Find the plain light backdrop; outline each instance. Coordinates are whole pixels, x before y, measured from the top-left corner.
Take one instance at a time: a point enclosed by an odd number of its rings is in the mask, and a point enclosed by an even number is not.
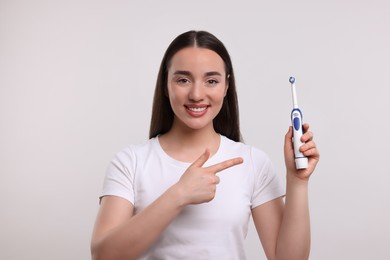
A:
[[[312,246],[311,259],[389,259],[390,225],[389,189],[390,185],[389,155],[390,43],[390,3],[386,1],[227,1],[223,0],[213,1],[100,1],[84,0],[54,1],[0,0],[0,259],[90,259],[89,245],[106,167],[113,156],[126,145],[147,141],[155,80],[162,56],[169,43],[180,33],[193,29],[210,31],[224,42],[232,57],[237,80],[242,132],[246,142],[269,153],[284,182],[283,139],[290,123],[289,119],[292,106],[289,76],[296,76],[299,102],[306,121],[311,124],[322,158],[310,182],[310,203],[312,223]],[[247,259],[265,259],[256,233],[251,223],[247,240]]]

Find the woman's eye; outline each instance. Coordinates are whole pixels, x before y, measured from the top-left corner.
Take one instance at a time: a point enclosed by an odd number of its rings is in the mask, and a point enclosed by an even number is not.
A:
[[[184,84],[189,83],[189,80],[185,78],[181,78],[177,80],[177,83],[180,84]]]
[[[219,83],[218,81],[214,79],[211,79],[207,81],[207,84],[210,85],[215,85]]]

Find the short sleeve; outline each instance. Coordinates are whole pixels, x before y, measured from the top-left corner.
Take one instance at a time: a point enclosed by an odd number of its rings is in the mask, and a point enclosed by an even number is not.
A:
[[[103,185],[103,190],[100,198],[104,197],[109,195],[118,196],[127,200],[134,205],[134,176],[136,161],[135,156],[130,147],[123,150],[116,155],[111,161],[107,168],[105,177]]]
[[[251,201],[252,209],[262,204],[277,198],[285,195],[285,192],[281,185],[278,177],[274,167],[269,157],[263,152],[253,147],[251,151],[252,160],[255,172],[254,181],[254,188],[252,197]]]

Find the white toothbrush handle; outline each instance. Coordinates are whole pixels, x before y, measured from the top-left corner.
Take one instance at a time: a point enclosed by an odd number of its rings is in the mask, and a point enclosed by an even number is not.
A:
[[[294,108],[292,111],[291,116],[292,125],[293,129],[293,140],[294,152],[296,169],[303,169],[308,168],[308,160],[299,150],[300,147],[304,144],[301,140],[301,138],[303,134],[303,130],[302,126],[303,124],[302,117],[302,113],[298,108]]]

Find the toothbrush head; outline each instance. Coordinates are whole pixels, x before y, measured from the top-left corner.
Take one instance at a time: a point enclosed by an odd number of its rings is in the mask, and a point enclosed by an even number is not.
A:
[[[289,80],[290,83],[293,84],[295,83],[295,78],[294,77],[290,77]]]

